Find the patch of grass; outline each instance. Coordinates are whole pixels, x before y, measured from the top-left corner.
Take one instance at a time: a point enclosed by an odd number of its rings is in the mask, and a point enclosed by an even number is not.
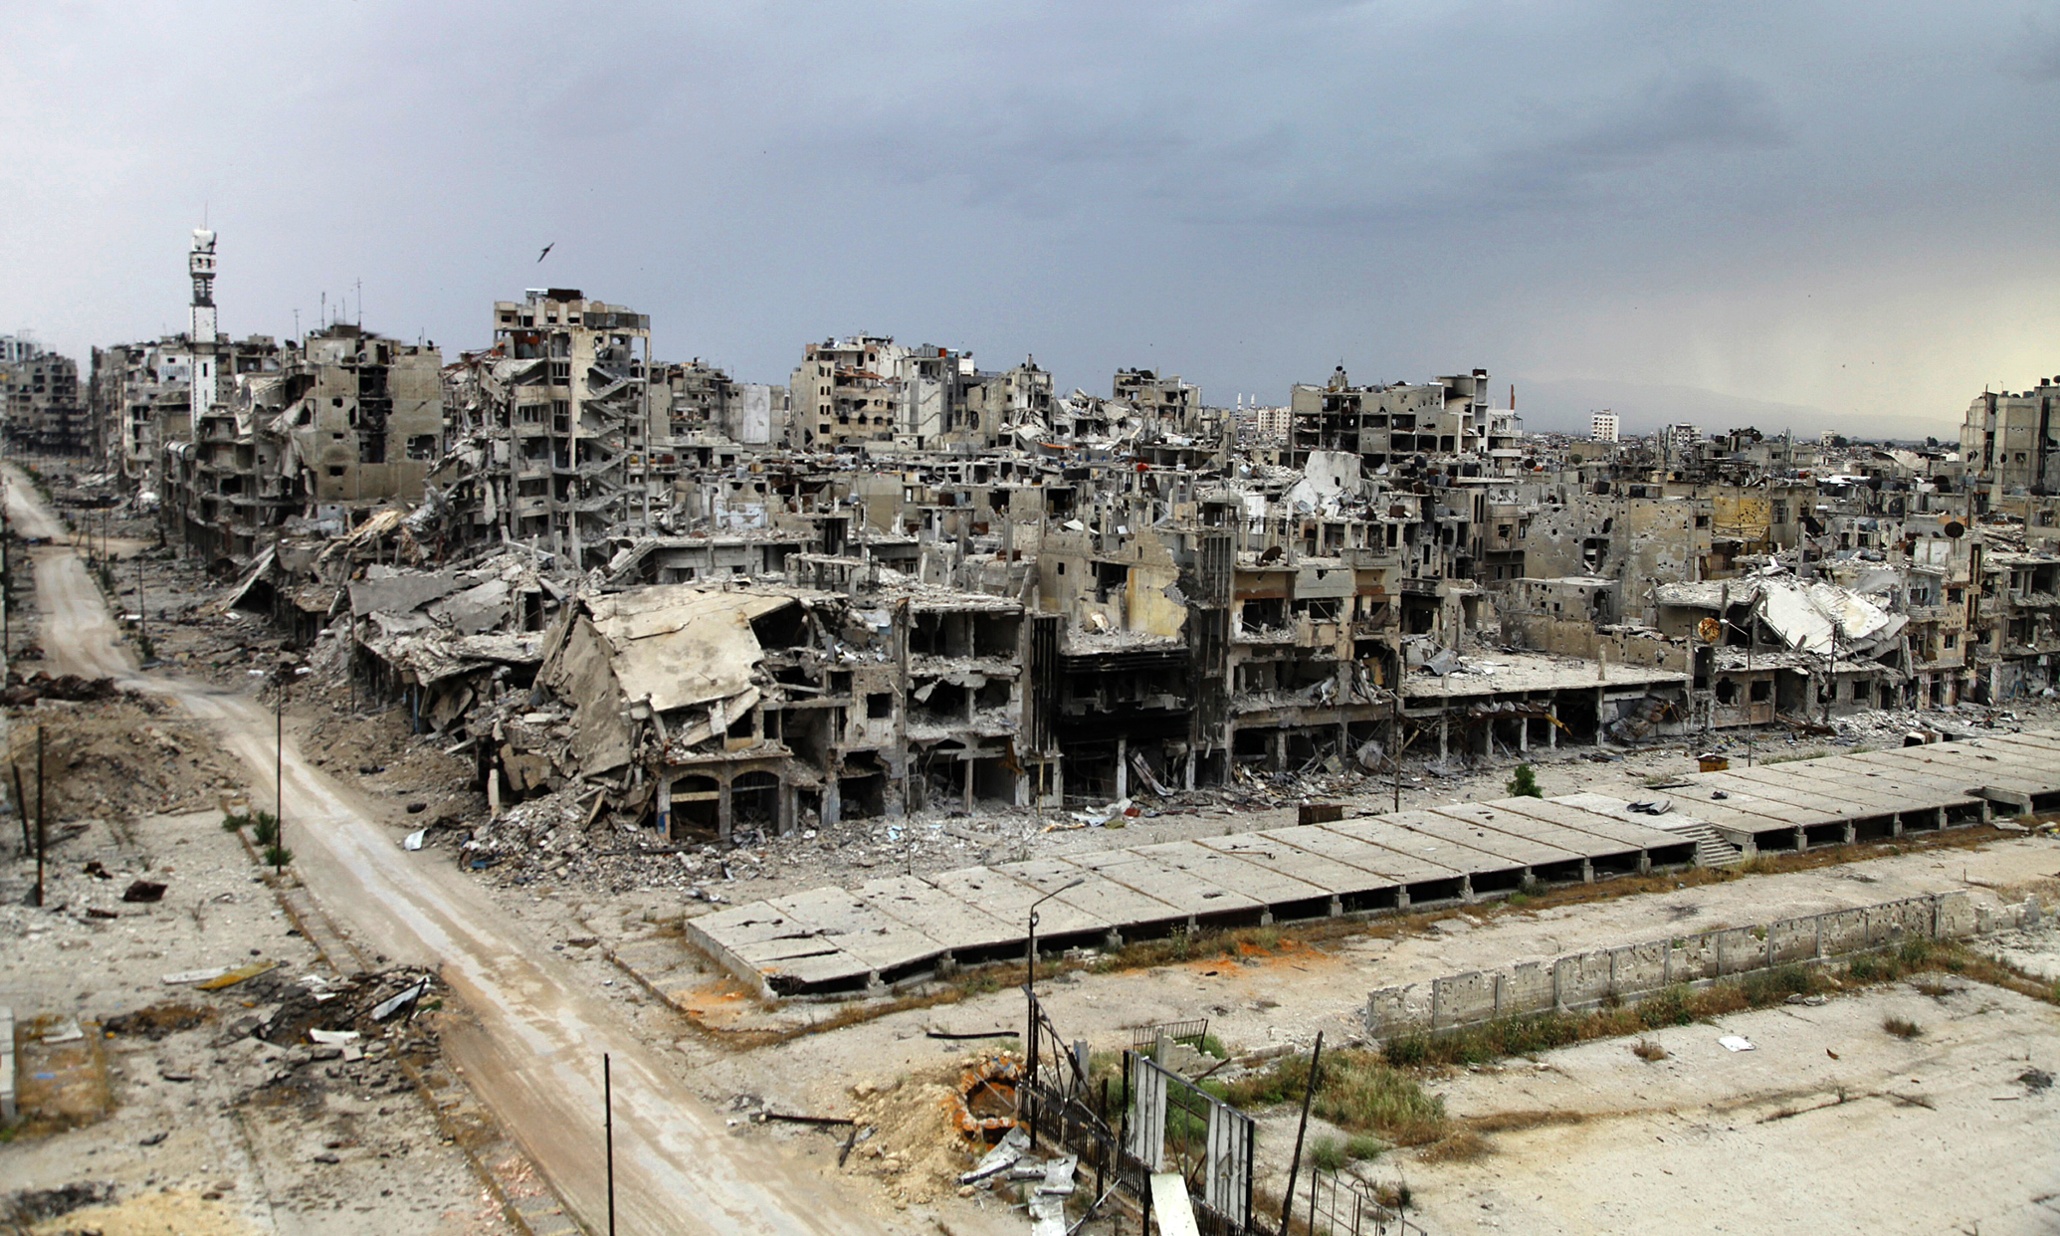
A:
[[[1669,1053],[1661,1044],[1649,1039],[1640,1039],[1631,1048],[1634,1055],[1645,1062],[1656,1062],[1668,1058]]]
[[[1921,1026],[1907,1018],[1891,1016],[1884,1019],[1882,1023],[1883,1030],[1894,1037],[1909,1040],[1920,1037],[1924,1032]]]
[[[1350,1137],[1345,1144],[1344,1151],[1347,1157],[1355,1161],[1370,1161],[1379,1157],[1385,1150],[1384,1144],[1372,1136],[1361,1134]]]
[[[277,868],[282,868],[292,863],[294,856],[291,850],[276,844],[265,846],[263,857],[265,865]]]
[[[1323,1171],[1336,1172],[1343,1168],[1347,1160],[1345,1150],[1335,1138],[1326,1136],[1315,1139],[1309,1147],[1309,1160],[1314,1167]]]
[[[1200,1053],[1221,1060],[1228,1059],[1230,1054],[1221,1039],[1212,1033],[1205,1033],[1194,1040],[1194,1045]]]
[[[1920,978],[1913,981],[1912,986],[1918,993],[1941,1001],[1955,990],[1952,986],[1942,980],[1934,978]]]
[[[1404,1212],[1411,1208],[1413,1201],[1413,1194],[1406,1180],[1399,1180],[1391,1184],[1376,1184],[1374,1191],[1375,1200],[1381,1205],[1399,1213]]]
[[[1472,1130],[1463,1130],[1441,1139],[1423,1151],[1420,1157],[1426,1162],[1471,1162],[1486,1156],[1490,1150],[1487,1139]]]
[[[1393,1144],[1420,1145],[1434,1141],[1444,1133],[1448,1122],[1443,1100],[1426,1092],[1418,1081],[1372,1050],[1341,1049],[1325,1053],[1320,1081],[1311,1105],[1312,1112],[1349,1133],[1375,1134]],[[1228,1103],[1247,1110],[1299,1102],[1306,1090],[1309,1060],[1303,1055],[1280,1058],[1267,1066],[1226,1083],[1204,1083],[1204,1087]]]

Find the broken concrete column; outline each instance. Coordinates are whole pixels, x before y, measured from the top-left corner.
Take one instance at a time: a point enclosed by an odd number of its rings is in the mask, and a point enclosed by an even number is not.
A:
[[[1120,801],[1128,796],[1128,751],[1127,738],[1119,736],[1116,742],[1115,798]]]

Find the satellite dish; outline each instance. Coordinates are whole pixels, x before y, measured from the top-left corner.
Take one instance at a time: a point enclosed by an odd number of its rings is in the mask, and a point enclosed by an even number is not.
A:
[[[1698,637],[1704,642],[1713,644],[1719,639],[1721,632],[1721,625],[1715,617],[1704,617],[1699,622],[1697,628]]]
[[[1944,536],[1956,540],[1965,534],[1966,528],[1961,522],[1955,520],[1946,522],[1942,529]]]

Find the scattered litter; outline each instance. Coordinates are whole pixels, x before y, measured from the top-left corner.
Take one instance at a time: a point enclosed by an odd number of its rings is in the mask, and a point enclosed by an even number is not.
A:
[[[131,883],[122,895],[121,900],[130,903],[155,903],[162,899],[167,889],[164,883],[138,879]]]
[[[49,1045],[78,1041],[84,1038],[84,1033],[76,1019],[67,1018],[56,1022],[41,1034],[41,1043]]]
[[[958,1179],[961,1185],[972,1184],[995,1176],[1010,1169],[1029,1150],[1030,1142],[1027,1132],[1019,1126],[1011,1131],[980,1159],[972,1169],[960,1175]]]
[[[423,848],[429,829],[425,828],[416,830],[406,835],[402,842],[404,850],[413,851],[418,851]]]
[[[330,1030],[318,1028],[310,1028],[307,1033],[311,1042],[329,1046],[341,1046],[357,1042],[361,1036],[355,1030]]]
[[[274,969],[278,963],[272,962],[258,962],[222,972],[215,977],[203,980],[198,982],[198,989],[210,991],[224,989],[231,987]]]
[[[371,1015],[375,1022],[384,1022],[417,1002],[428,989],[428,982],[426,978],[390,998],[380,1003],[373,1008]]]
[[[1744,1036],[1728,1035],[1719,1038],[1718,1043],[1730,1052],[1739,1052],[1756,1050],[1756,1045]]]

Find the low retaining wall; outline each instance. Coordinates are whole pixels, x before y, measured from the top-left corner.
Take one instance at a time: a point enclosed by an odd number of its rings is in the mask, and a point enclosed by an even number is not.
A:
[[[1368,1037],[1378,1040],[1403,1033],[1450,1029],[1508,1016],[1597,1007],[1613,999],[1633,1001],[1676,984],[1694,984],[1795,963],[1809,963],[1894,946],[1908,939],[1945,940],[1965,937],[2016,923],[2016,915],[1975,906],[1966,892],[1949,892],[1769,922],[1758,926],[1731,928],[1471,972],[1371,992],[1365,1014]]]

